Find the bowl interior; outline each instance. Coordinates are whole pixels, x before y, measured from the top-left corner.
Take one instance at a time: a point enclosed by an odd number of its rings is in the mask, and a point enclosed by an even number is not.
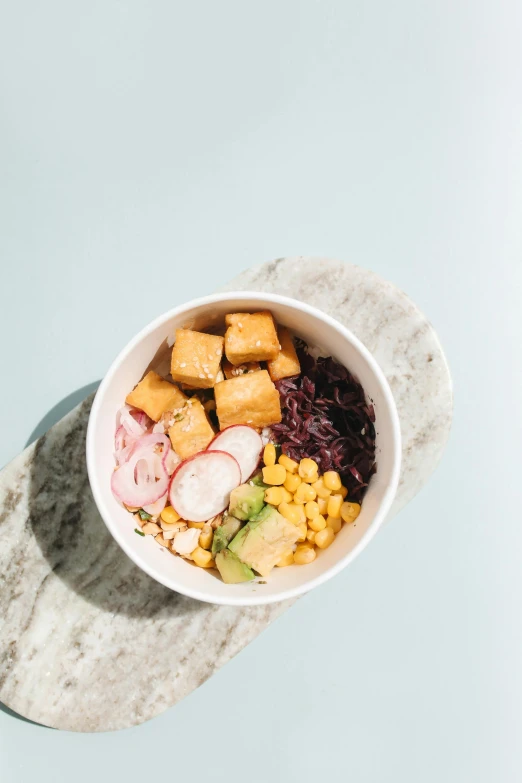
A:
[[[181,312],[176,311],[155,322],[134,339],[118,358],[102,383],[93,406],[89,428],[87,450],[90,480],[97,505],[110,531],[127,554],[145,571],[168,587],[201,600],[230,604],[254,604],[281,600],[306,591],[338,571],[362,549],[381,523],[391,503],[397,484],[400,448],[397,415],[386,382],[368,353],[353,337],[336,322],[303,305],[278,297],[233,294],[210,297]],[[150,537],[143,538],[134,532],[134,519],[117,502],[110,489],[110,477],[114,467],[114,436],[117,413],[127,394],[150,367],[168,373],[168,359],[176,328],[208,329],[221,323],[226,313],[270,309],[279,323],[288,327],[311,346],[317,346],[346,366],[358,379],[375,408],[376,418],[377,473],[373,476],[363,502],[361,514],[354,524],[344,526],[330,547],[320,553],[312,564],[274,569],[263,585],[256,582],[227,586],[213,572],[198,568],[181,558],[173,556]]]

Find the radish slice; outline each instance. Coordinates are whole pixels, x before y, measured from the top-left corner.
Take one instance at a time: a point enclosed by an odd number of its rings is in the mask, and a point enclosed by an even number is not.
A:
[[[232,455],[237,461],[240,467],[241,473],[241,480],[243,483],[247,481],[257,467],[263,445],[262,438],[253,428],[246,425],[234,425],[225,429],[216,436],[208,448],[208,450],[217,450],[224,451]]]
[[[241,471],[238,463],[232,455],[223,451],[213,450],[201,452],[181,463],[172,476],[169,492],[169,497],[171,504],[182,519],[197,522],[204,522],[222,512],[228,505],[231,491],[241,483]]]

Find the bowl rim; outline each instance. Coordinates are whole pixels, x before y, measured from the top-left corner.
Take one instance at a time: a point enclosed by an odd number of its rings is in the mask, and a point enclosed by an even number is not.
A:
[[[174,591],[194,599],[219,605],[242,606],[264,605],[295,598],[306,593],[337,575],[369,544],[383,523],[395,497],[399,481],[401,464],[401,434],[399,418],[394,398],[387,380],[377,361],[363,343],[344,325],[326,313],[306,303],[283,295],[254,291],[227,291],[196,298],[175,307],[157,317],[140,330],[120,351],[107,370],[96,393],[89,416],[86,439],[86,459],[88,476],[94,500],[105,525],[120,547],[133,562],[153,579]],[[377,511],[367,530],[353,549],[321,574],[296,587],[283,590],[275,594],[263,596],[258,591],[249,596],[214,596],[207,590],[188,589],[175,578],[170,580],[163,577],[148,563],[146,558],[138,554],[129,547],[104,502],[96,473],[94,444],[97,420],[106,388],[110,385],[113,376],[128,356],[141,341],[161,325],[188,310],[225,301],[231,299],[252,299],[267,303],[286,305],[325,322],[338,331],[365,359],[381,388],[390,415],[393,443],[393,458],[391,478],[386,487]]]

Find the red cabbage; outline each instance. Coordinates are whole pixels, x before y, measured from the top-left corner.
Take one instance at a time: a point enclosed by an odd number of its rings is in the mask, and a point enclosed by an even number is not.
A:
[[[339,471],[344,486],[348,487],[348,499],[360,502],[365,492],[371,477],[376,470],[375,457],[375,416],[372,404],[368,404],[362,387],[346,368],[329,357],[315,360],[308,352],[306,344],[298,340],[297,350],[301,366],[301,375],[275,382],[280,394],[283,417],[281,423],[272,426],[272,430],[284,453],[296,461],[308,456],[317,462],[321,473],[330,470]]]

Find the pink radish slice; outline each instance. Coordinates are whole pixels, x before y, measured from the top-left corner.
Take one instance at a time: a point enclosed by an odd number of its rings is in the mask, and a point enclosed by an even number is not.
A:
[[[239,465],[235,458],[227,452],[214,450],[201,452],[181,463],[172,476],[169,492],[169,498],[172,505],[177,512],[183,519],[195,522],[203,522],[222,512],[228,505],[231,491],[241,483],[241,473]]]
[[[214,438],[208,449],[224,451],[232,455],[237,461],[240,467],[241,473],[241,481],[246,482],[257,467],[263,445],[261,437],[253,428],[246,425],[234,425],[225,429]]]

